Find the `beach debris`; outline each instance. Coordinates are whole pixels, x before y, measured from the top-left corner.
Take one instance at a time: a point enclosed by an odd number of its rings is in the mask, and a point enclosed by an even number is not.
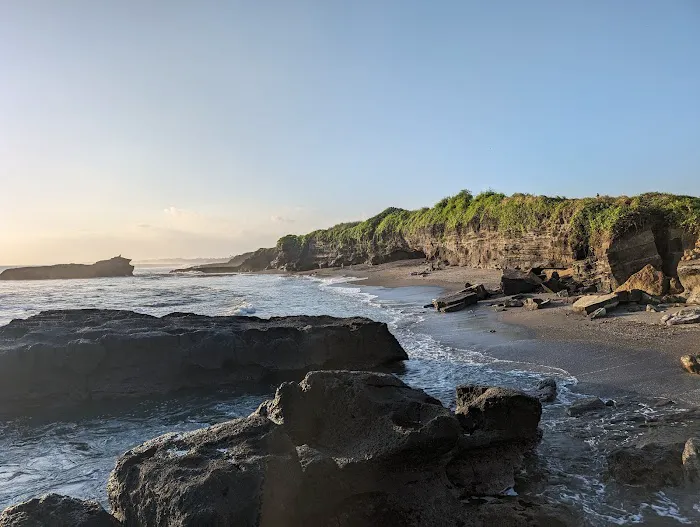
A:
[[[669,287],[670,279],[666,277],[662,271],[658,271],[654,266],[648,264],[636,273],[630,276],[625,283],[618,287],[615,292],[636,290],[641,290],[652,296],[661,296],[668,293]]]
[[[478,301],[478,295],[473,292],[459,292],[448,295],[439,297],[433,301],[434,307],[438,310],[446,313],[458,311],[463,309],[470,305],[475,305]]]
[[[674,442],[672,443],[648,443],[641,446],[627,446],[613,450],[607,457],[608,475],[620,483],[632,485],[640,485],[648,488],[659,489],[669,486],[678,486],[684,481],[684,471],[682,456],[685,446],[683,442]]]
[[[535,388],[530,394],[535,397],[539,399],[543,403],[549,403],[553,402],[556,398],[557,394],[557,385],[555,379],[551,378],[547,378],[538,382]]]
[[[518,307],[522,307],[524,306],[524,302],[520,299],[510,298],[511,299],[506,299],[503,304],[503,307],[510,308]]]
[[[573,304],[572,308],[574,312],[590,314],[602,308],[609,310],[618,306],[620,302],[618,296],[614,294],[600,295],[588,295],[580,298]]]
[[[684,446],[681,458],[685,479],[688,483],[695,483],[700,481],[700,438],[692,437],[687,440]]]
[[[690,373],[700,374],[700,364],[698,355],[687,354],[680,357],[680,361],[683,368]]]
[[[683,291],[688,297],[688,303],[695,304],[700,304],[700,238],[693,249],[687,250],[678,265],[677,270],[678,277]]]
[[[592,313],[590,315],[590,319],[593,320],[606,317],[608,313],[607,308],[603,307],[596,310]]]
[[[524,308],[528,310],[536,310],[540,309],[540,306],[543,302],[543,300],[538,298],[529,298],[524,301]]]
[[[514,269],[504,269],[501,279],[501,289],[504,295],[508,296],[521,293],[532,293],[546,290],[543,281],[534,273],[530,271],[526,272]]]
[[[646,312],[659,312],[660,310],[653,305],[651,304],[647,304],[646,307]]]
[[[686,308],[678,311],[678,312],[671,314],[671,313],[664,315],[660,320],[668,326],[685,324],[700,323],[700,308]]]
[[[607,407],[601,399],[597,397],[588,397],[575,402],[567,408],[567,414],[572,417],[578,417],[587,413],[598,412],[607,409]]]
[[[563,298],[568,298],[570,295],[568,289],[564,289],[560,291],[559,291],[556,293],[558,297]]]

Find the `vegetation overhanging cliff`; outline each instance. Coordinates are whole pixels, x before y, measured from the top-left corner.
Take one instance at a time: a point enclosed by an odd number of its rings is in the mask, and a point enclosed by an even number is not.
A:
[[[258,251],[240,266],[241,270],[259,270],[265,267],[296,271],[364,263],[379,263],[413,257],[435,259],[454,265],[468,265],[478,267],[577,267],[580,277],[605,289],[616,285],[650,262],[672,277],[684,249],[693,245],[700,231],[700,198],[658,193],[649,193],[631,197],[600,197],[575,199],[517,194],[510,196],[494,192],[485,192],[475,196],[465,189],[454,196],[441,200],[432,207],[412,211],[391,207],[366,221],[345,223],[303,235],[288,235],[279,239],[275,248]]]

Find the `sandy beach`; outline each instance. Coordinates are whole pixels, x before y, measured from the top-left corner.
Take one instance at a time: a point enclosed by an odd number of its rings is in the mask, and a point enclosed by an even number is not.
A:
[[[681,309],[681,305],[664,307],[662,312],[632,311],[622,307],[607,318],[592,320],[571,311],[572,299],[562,299],[551,295],[552,307],[533,311],[517,308],[497,311],[493,304],[498,303],[497,299],[484,301],[467,310],[440,316],[444,321],[431,328],[444,343],[457,347],[479,349],[497,358],[549,366],[564,369],[579,380],[578,389],[611,397],[619,394],[666,398],[692,405],[700,405],[700,377],[685,373],[678,360],[683,355],[700,351],[700,325],[666,326],[660,320],[663,314]],[[411,288],[415,302],[430,303],[438,286],[443,292],[458,291],[467,282],[474,284],[481,283],[492,290],[498,287],[501,275],[500,270],[448,267],[423,275],[417,274],[426,270],[425,261],[401,261],[374,266],[361,265],[336,269],[325,269],[310,273],[318,277],[351,276],[358,278],[357,284],[362,287]],[[428,286],[424,298],[415,292],[415,286]],[[535,295],[543,299],[549,295]]]

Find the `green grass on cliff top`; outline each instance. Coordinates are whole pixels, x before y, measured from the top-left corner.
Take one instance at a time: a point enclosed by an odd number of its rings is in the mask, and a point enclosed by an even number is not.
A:
[[[649,193],[631,197],[603,197],[574,199],[518,194],[510,196],[490,191],[474,196],[468,191],[464,190],[456,195],[442,200],[432,207],[413,211],[395,208],[389,208],[366,221],[340,224],[325,230],[318,230],[301,236],[289,235],[278,240],[278,248],[302,248],[311,238],[328,243],[353,243],[363,245],[380,244],[393,238],[425,232],[437,237],[456,230],[495,230],[512,235],[555,230],[568,233],[570,247],[593,246],[629,230],[660,222],[697,233],[700,231],[700,198],[657,193]]]

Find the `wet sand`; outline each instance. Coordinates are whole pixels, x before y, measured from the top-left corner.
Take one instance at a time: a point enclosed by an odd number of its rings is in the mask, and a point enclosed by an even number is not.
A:
[[[630,312],[621,307],[611,317],[593,321],[571,311],[570,300],[555,298],[552,307],[534,311],[515,308],[498,313],[488,300],[467,310],[428,318],[426,330],[443,343],[456,348],[476,350],[498,359],[521,362],[526,369],[528,364],[563,369],[578,379],[577,390],[612,398],[623,395],[666,398],[689,405],[700,405],[700,375],[687,374],[680,366],[679,359],[683,354],[700,352],[700,325],[668,327],[659,322],[664,313]],[[461,290],[465,282],[483,283],[489,288],[497,288],[501,271],[452,267],[422,276],[410,275],[427,268],[424,262],[407,261],[375,266],[358,266],[318,271],[315,276],[353,276],[360,279],[357,283],[360,287],[377,286],[388,288],[426,285],[424,297],[417,292],[424,288],[410,287],[412,302],[427,304],[441,291]],[[665,308],[671,312],[683,306]]]

